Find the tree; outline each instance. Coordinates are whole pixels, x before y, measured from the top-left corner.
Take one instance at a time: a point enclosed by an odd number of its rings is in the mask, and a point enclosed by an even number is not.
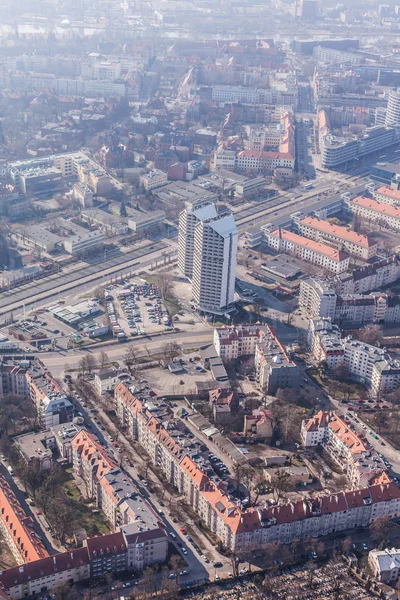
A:
[[[352,538],[349,536],[342,541],[342,552],[346,555],[348,555],[350,552],[352,548]]]
[[[174,282],[172,273],[168,272],[164,272],[157,275],[156,282],[160,290],[161,295],[164,300],[173,296],[174,286]]]
[[[295,311],[296,311],[297,305],[297,300],[293,299],[288,301],[285,304],[285,311],[287,315],[287,324],[290,325],[292,324]]]
[[[392,525],[390,517],[386,515],[383,515],[376,518],[370,525],[370,532],[372,537],[377,543],[386,542],[388,541],[389,535],[392,528]]]
[[[273,488],[273,492],[275,501],[278,502],[280,498],[283,498],[286,492],[290,490],[291,486],[290,481],[290,476],[288,472],[278,469],[275,473],[271,478],[271,485]]]
[[[126,207],[125,202],[122,202],[120,206],[120,217],[124,218],[128,216]]]
[[[134,363],[136,362],[138,351],[137,353],[137,348],[132,344],[131,344],[125,348],[125,354],[124,363],[129,367]]]
[[[381,434],[382,428],[388,424],[388,416],[385,411],[381,410],[376,412],[375,417],[375,424],[377,428],[378,434]]]
[[[298,399],[298,393],[296,389],[292,388],[279,388],[276,393],[276,397],[280,400],[286,403],[292,404],[296,404],[296,403]]]
[[[380,346],[383,340],[383,336],[382,329],[378,324],[368,324],[363,327],[357,332],[356,337],[361,341],[368,344],[375,346]]]
[[[89,375],[92,374],[93,370],[97,368],[97,362],[95,357],[91,354],[88,355],[84,357],[86,359],[85,363],[86,365],[86,369]]]
[[[181,348],[177,342],[173,340],[173,342],[166,343],[163,347],[163,353],[167,359],[169,359],[173,362],[174,358],[175,358],[181,354]]]
[[[109,358],[107,354],[103,349],[100,354],[99,361],[99,367],[101,370],[105,368],[106,366],[110,364],[110,362]]]
[[[333,374],[336,380],[341,382],[345,382],[348,381],[350,374],[349,368],[346,363],[342,361],[342,362],[335,366],[333,370]]]

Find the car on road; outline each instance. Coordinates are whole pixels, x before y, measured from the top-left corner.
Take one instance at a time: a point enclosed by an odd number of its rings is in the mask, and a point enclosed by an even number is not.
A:
[[[184,555],[187,555],[188,553],[187,549],[184,547],[182,547],[182,551]]]

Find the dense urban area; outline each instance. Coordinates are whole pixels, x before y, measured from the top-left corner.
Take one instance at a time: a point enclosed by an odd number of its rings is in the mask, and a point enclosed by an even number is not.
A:
[[[310,0],[63,0],[0,0],[0,600],[177,600],[355,600],[400,598],[400,6],[394,2]]]

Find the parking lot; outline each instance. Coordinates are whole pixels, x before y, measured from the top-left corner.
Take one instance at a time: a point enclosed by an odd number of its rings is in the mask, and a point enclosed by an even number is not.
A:
[[[117,335],[133,336],[158,333],[172,330],[171,321],[169,314],[162,301],[160,291],[156,285],[139,280],[132,280],[123,282],[117,285],[110,285],[105,288],[107,303],[113,304],[116,325],[113,326],[118,328]]]

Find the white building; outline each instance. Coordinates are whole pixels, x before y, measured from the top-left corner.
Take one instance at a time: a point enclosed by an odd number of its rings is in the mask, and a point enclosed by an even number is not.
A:
[[[360,196],[350,201],[347,205],[351,212],[367,220],[383,222],[386,226],[400,231],[400,208],[391,204],[387,204],[368,198]]]
[[[358,488],[370,485],[375,477],[380,476],[387,471],[384,462],[366,440],[361,439],[348,423],[333,412],[319,411],[313,418],[302,421],[301,432],[301,439],[304,446],[309,447],[321,446],[347,475],[349,483],[352,488]],[[390,481],[389,476],[385,481]]]
[[[400,90],[398,89],[396,90],[390,90],[388,99],[386,115],[385,124],[388,126],[393,125],[400,124]]]
[[[385,186],[378,188],[374,193],[374,198],[379,202],[381,202],[395,206],[400,206],[400,190]]]
[[[223,361],[227,361],[238,358],[244,355],[254,355],[256,350],[257,343],[260,337],[262,330],[259,325],[240,325],[228,327],[218,327],[214,329],[214,345],[217,353]]]
[[[95,374],[94,382],[94,386],[97,393],[101,395],[107,392],[111,392],[114,388],[120,381],[117,370],[108,369],[104,369]]]
[[[383,583],[393,586],[398,580],[400,573],[400,549],[392,548],[387,548],[384,550],[372,550],[369,552],[368,561],[370,567],[373,573],[375,579]]]
[[[154,169],[148,173],[141,175],[140,182],[144,187],[148,191],[160,187],[168,183],[168,177],[166,173],[158,169]]]
[[[234,299],[238,231],[233,217],[230,213],[209,219],[199,221],[195,228],[194,241],[192,292],[194,302],[198,310],[207,313],[222,315],[231,309]]]
[[[309,216],[301,219],[298,225],[300,234],[316,241],[328,242],[345,251],[364,260],[367,260],[376,255],[378,246],[378,241],[372,240],[369,236],[360,234],[346,227],[335,225],[321,219]]]
[[[66,238],[63,245],[66,252],[70,254],[74,255],[86,252],[87,250],[95,248],[103,244],[106,239],[106,235],[102,231],[98,230],[93,230],[86,233],[73,236]]]
[[[211,168],[214,170],[218,170],[222,169],[230,171],[234,171],[236,164],[236,150],[233,150],[222,148],[215,150],[211,162]]]
[[[400,323],[400,296],[377,292],[373,292],[369,294],[337,294],[328,280],[316,277],[310,277],[301,281],[300,288],[299,305],[310,317],[330,317],[334,323],[360,325],[371,323]]]
[[[223,86],[213,86],[212,91],[212,100],[219,102],[236,102],[255,104],[259,102],[259,97],[260,95],[257,89],[245,87]]]
[[[264,231],[264,237],[268,246],[274,249],[278,252],[284,252],[295,256],[305,261],[316,265],[326,270],[337,274],[345,272],[349,266],[349,255],[346,253],[316,241],[310,240],[297,234],[284,229],[277,229],[273,231]]]
[[[178,253],[178,266],[180,270],[185,276],[191,280],[193,276],[194,244],[195,228],[200,221],[216,217],[217,215],[215,204],[210,202],[200,203],[202,202],[193,203],[187,202],[185,210],[180,213],[179,222]]]

